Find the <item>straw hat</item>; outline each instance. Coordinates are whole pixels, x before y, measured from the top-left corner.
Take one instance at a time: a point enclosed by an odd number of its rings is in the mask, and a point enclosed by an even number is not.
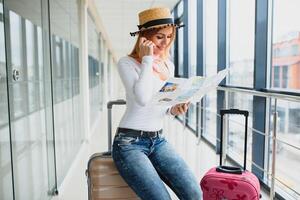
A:
[[[185,25],[181,25],[174,23],[174,21],[169,9],[167,8],[162,7],[160,8],[153,8],[145,10],[139,13],[139,23],[138,28],[139,30],[135,32],[130,32],[130,35],[133,36],[143,31],[155,28],[163,28],[169,26],[174,26],[177,28],[183,27]]]

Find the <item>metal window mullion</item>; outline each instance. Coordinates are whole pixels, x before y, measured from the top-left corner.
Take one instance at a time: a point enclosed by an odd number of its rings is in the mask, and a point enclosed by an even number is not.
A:
[[[227,57],[228,57],[227,52],[228,54],[227,47],[227,1],[225,0],[218,0],[218,49],[218,53],[217,70],[220,71],[226,68],[228,60]],[[224,91],[219,91],[218,89],[217,94],[217,113],[220,113],[220,109],[224,108],[225,93]],[[221,132],[220,131],[220,125],[221,121],[217,114],[216,119],[217,122],[216,127],[217,131],[216,148],[216,152],[219,153],[220,151],[220,143],[218,139],[220,139]],[[225,79],[220,83],[225,85],[226,81],[226,80]]]
[[[267,87],[267,71],[269,59],[268,58],[268,30],[269,32],[268,23],[268,0],[256,0],[255,27],[255,43],[254,76],[254,90],[259,90]],[[252,160],[256,165],[253,165],[252,166],[252,172],[256,175],[262,180],[264,176],[264,172],[260,170],[257,166],[258,166],[264,169],[265,163],[264,164],[265,156],[265,136],[253,133],[252,138]],[[266,98],[264,97],[253,96],[253,129],[263,132],[266,130]]]
[[[189,19],[188,15],[189,9],[188,11],[189,4],[188,0],[184,0],[183,3],[184,3],[183,5],[184,9],[183,14],[183,23],[185,24],[185,28],[183,30],[183,50],[184,48],[183,54],[184,52],[183,59],[183,77],[188,78],[189,74],[190,63],[189,52],[190,45],[189,38],[189,29],[186,27],[189,27]]]
[[[189,13],[188,15],[189,9],[189,4],[188,0],[183,0],[183,23],[185,24],[186,28],[184,28],[183,33],[183,50],[184,48],[183,55],[183,76],[184,78],[188,78],[189,76],[190,66],[189,47],[190,49],[189,33],[189,29],[186,27],[189,27]],[[190,118],[189,112],[186,112],[184,119],[183,118],[184,122],[183,122],[186,126],[190,120],[191,116]]]
[[[203,76],[204,74],[204,24],[204,10],[203,1],[205,0],[198,0],[197,3],[197,48],[196,71],[196,75],[199,76]],[[203,109],[204,101],[202,97],[201,101],[196,104],[196,124],[197,122],[196,129],[196,135],[197,137],[202,136],[203,132],[203,119],[204,121]]]

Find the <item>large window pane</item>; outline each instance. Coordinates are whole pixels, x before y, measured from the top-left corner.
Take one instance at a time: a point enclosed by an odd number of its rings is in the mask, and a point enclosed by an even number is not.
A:
[[[108,49],[107,56],[108,56],[107,59],[107,65],[108,81],[108,98],[111,99],[112,91],[111,91],[113,87],[112,78],[112,56],[110,51]]]
[[[8,108],[7,86],[6,65],[5,53],[4,30],[4,26],[3,22],[0,17],[0,184],[0,199],[13,199],[12,181],[11,158],[10,144],[9,135],[9,126],[8,115],[9,117]],[[0,0],[0,16],[3,16],[3,7],[2,0]]]
[[[217,39],[218,28],[217,30],[218,22],[218,14],[217,16],[218,8],[218,0],[205,0],[204,3],[204,45],[205,43],[204,50],[204,75],[209,76],[213,75],[217,73],[217,44],[218,38]],[[217,115],[216,108],[217,108],[216,103],[216,91],[212,91],[204,97],[204,110],[203,115],[204,121],[203,128],[204,128],[203,132],[203,136],[207,139],[212,143],[215,144],[216,140],[216,119]]]
[[[299,152],[300,144],[300,103],[290,101],[278,100],[277,105],[278,118],[277,123],[277,139],[276,160],[276,192],[278,192],[282,195],[287,199],[300,199],[300,177],[294,174],[298,174],[300,170],[300,150]],[[269,157],[269,170],[271,170],[272,162],[272,141],[270,136],[269,141],[269,149],[268,153]],[[273,119],[271,115],[270,130],[270,135],[273,135]],[[270,114],[273,114],[275,106],[274,100],[273,99]]]
[[[229,122],[228,123],[228,143],[227,147],[228,155],[241,165],[243,165],[244,146],[245,134],[245,117],[242,115],[229,115],[228,118]],[[247,156],[247,160],[251,160],[252,150],[252,134],[248,134],[250,133],[257,134],[261,134],[251,130],[252,124],[253,96],[242,93],[238,93],[230,92],[228,95],[228,107],[231,108],[249,111],[248,124],[248,129]],[[251,162],[247,161],[247,169],[251,171]]]
[[[35,38],[34,29],[34,25],[29,20],[25,20],[26,40],[26,59],[27,63],[26,64],[27,70],[28,90],[28,94],[29,112],[33,112],[39,108],[39,85],[37,81],[38,81],[39,77],[38,72],[38,68],[36,60],[38,56],[36,55],[37,51],[35,51],[35,43],[37,42],[37,38]]]
[[[89,29],[90,29],[88,37],[89,39],[88,46],[89,44],[89,90],[90,112],[90,122],[91,130],[94,125],[94,124],[98,122],[99,123],[97,115],[98,117],[100,110],[100,95],[101,90],[100,86],[99,67],[99,56],[100,54],[99,49],[98,34],[97,34],[95,26],[93,22],[89,16],[88,25]]]
[[[271,88],[276,89],[287,90],[295,92],[300,92],[300,26],[300,20],[299,22],[300,14],[299,10],[300,6],[300,0],[288,0],[284,1],[276,0],[274,1],[273,26],[273,53],[271,75],[271,85],[270,83]]]
[[[184,4],[183,0],[181,0],[177,6],[177,13],[178,17],[181,17],[183,15],[184,9]]]
[[[71,165],[82,143],[85,132],[81,130],[80,110],[79,87],[79,33],[80,35],[79,26],[79,2],[75,0],[68,1],[68,3],[64,4],[56,0],[50,1],[50,20],[52,45],[51,49],[52,51],[54,95],[55,102],[54,109],[54,114],[56,154],[57,173],[58,185],[60,185]]]
[[[177,48],[178,52],[178,67],[177,65],[178,69],[178,75],[179,77],[183,77],[183,72],[184,74],[183,68],[184,68],[183,64],[184,54],[183,50],[184,48],[184,39],[183,41],[184,33],[183,28],[179,28],[181,29],[178,29],[177,34],[178,50]]]
[[[254,39],[255,7],[255,0],[242,0],[244,1],[236,0],[229,0],[229,31],[229,54],[230,56],[229,61],[229,65],[231,69],[228,83],[231,85],[247,87],[253,87],[254,58]]]
[[[191,0],[188,5],[189,5],[188,17],[189,19],[189,42],[190,46],[189,57],[190,64],[189,69],[189,77],[194,76],[196,76],[197,54],[197,1],[195,0]],[[188,112],[188,124],[192,129],[196,130],[196,104],[192,104],[189,109]]]
[[[189,76],[194,76],[196,75],[197,55],[197,0],[193,0],[189,1],[189,24],[189,33],[190,49],[189,53],[190,61]]]
[[[27,78],[24,75],[26,74],[26,70],[27,70],[22,63],[25,61],[23,61],[22,52],[23,45],[22,34],[22,28],[21,17],[11,10],[9,13],[10,25],[10,36],[11,38],[10,43],[11,49],[14,49],[11,53],[12,72],[14,71],[18,71],[20,75],[19,79],[19,83],[21,81],[26,81]],[[13,118],[17,118],[22,116],[26,114],[28,112],[27,105],[24,106],[24,103],[27,104],[27,98],[26,94],[27,86],[26,84],[19,84],[15,83],[13,87],[14,89],[12,90],[14,98],[13,97],[14,103],[13,101],[14,107]]]
[[[193,104],[190,104],[188,111],[188,118],[187,122],[189,126],[190,127],[194,130],[196,131],[197,124],[195,123],[197,122],[196,109],[197,104],[195,103],[191,103]]]
[[[40,81],[44,81],[44,71],[43,64],[44,60],[43,51],[43,35],[41,27],[37,27],[37,50],[36,50],[38,54],[38,60],[36,64],[38,69],[37,80]],[[39,91],[39,97],[36,99],[39,99],[39,104],[40,108],[43,108],[44,106],[44,92],[43,94],[44,89],[44,85],[42,84],[40,84],[38,89]]]
[[[13,165],[13,175],[15,198],[25,200],[44,199],[48,198],[49,187],[53,187],[49,182],[49,177],[53,175],[48,166],[54,164],[47,161],[49,161],[47,156],[51,154],[49,150],[52,146],[51,142],[47,143],[46,114],[44,109],[39,109],[39,92],[44,93],[44,85],[51,86],[42,81],[39,81],[39,77],[37,63],[38,59],[37,46],[37,27],[42,27],[41,0],[35,0],[25,1],[32,12],[28,12],[27,7],[24,7],[23,2],[12,0],[5,3],[9,18],[5,18],[6,27],[10,33],[6,38],[8,63],[13,63],[7,66],[8,74],[12,74],[17,75],[16,71],[19,72],[19,79],[15,76],[9,76],[9,101],[10,103],[9,110],[11,118],[10,123]],[[45,65],[41,62],[42,69],[50,66]],[[42,91],[38,90],[42,87]],[[41,48],[44,49],[43,44]]]

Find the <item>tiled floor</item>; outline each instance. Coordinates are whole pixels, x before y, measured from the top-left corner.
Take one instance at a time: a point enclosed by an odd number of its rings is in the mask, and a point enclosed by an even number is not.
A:
[[[90,155],[96,152],[107,151],[107,135],[101,130],[107,130],[107,123],[106,114],[99,115],[99,122],[103,122],[95,127],[90,139],[84,142],[78,155],[59,190],[59,195],[53,198],[53,200],[83,200],[87,199],[87,183],[85,175],[86,165]],[[186,161],[192,169],[200,183],[201,178],[207,170],[218,163],[218,157],[215,153],[212,148],[202,141],[200,139],[200,143],[197,143],[197,138],[187,129],[182,126],[177,120],[166,117],[165,122],[164,132],[168,141],[176,147],[177,151]],[[125,110],[121,109],[121,110],[113,112],[114,123],[113,127],[116,127],[117,123],[120,119],[121,113]],[[171,192],[173,200],[178,198]],[[266,199],[268,198],[264,195],[262,199]]]

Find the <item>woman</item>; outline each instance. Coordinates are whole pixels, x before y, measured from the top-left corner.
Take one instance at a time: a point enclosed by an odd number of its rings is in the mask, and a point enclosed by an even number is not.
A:
[[[150,104],[152,97],[164,84],[166,79],[174,75],[174,64],[168,60],[170,47],[174,40],[175,36],[175,29],[181,26],[174,24],[169,9],[165,8],[152,8],[139,13],[139,21],[140,19],[139,31],[130,34],[133,36],[138,35],[138,39],[134,48],[130,55],[120,59],[118,66],[119,73],[126,90],[127,109],[121,121],[114,140],[113,147],[113,158],[119,173],[140,198],[147,200],[169,200],[171,198],[164,184],[165,183],[173,190],[180,199],[201,199],[200,194],[200,188],[194,176],[182,158],[178,156],[176,152],[171,145],[167,142],[162,133],[162,125],[163,118],[166,114],[173,115],[185,114],[188,108],[188,104],[179,104],[168,109],[164,107]]]

